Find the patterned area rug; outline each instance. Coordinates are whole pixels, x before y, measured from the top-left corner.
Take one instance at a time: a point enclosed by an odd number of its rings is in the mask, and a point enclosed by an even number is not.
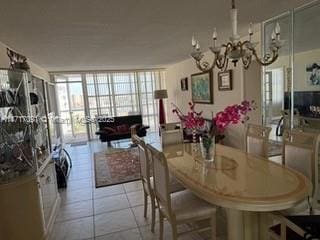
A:
[[[140,179],[140,164],[138,152],[138,148],[134,148],[126,149],[110,149],[106,152],[99,152],[94,154],[95,172],[95,184],[97,188],[100,187],[106,186],[128,182],[133,181]]]

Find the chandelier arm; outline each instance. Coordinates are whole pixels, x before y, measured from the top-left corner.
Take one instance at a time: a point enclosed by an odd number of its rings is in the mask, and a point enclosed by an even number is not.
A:
[[[257,62],[263,66],[267,66],[275,62],[277,59],[279,55],[278,51],[279,49],[280,48],[276,48],[276,50],[272,50],[272,58],[268,57],[268,54],[267,54],[261,59],[259,58],[255,49],[250,49],[250,50],[255,58]],[[266,59],[266,60],[264,60],[262,59]],[[267,59],[271,59],[269,60],[267,60]]]
[[[224,67],[223,71],[226,71],[228,67],[229,61],[228,57],[227,59],[226,57],[226,63]]]
[[[196,60],[196,65],[199,70],[203,72],[207,71],[208,69],[208,67],[209,63],[207,62],[201,62],[201,60],[197,61],[199,60]]]
[[[215,56],[213,63],[212,63],[210,67],[210,65],[207,61],[201,62],[201,60],[197,61],[199,60],[196,61],[196,65],[199,70],[203,72],[209,71],[213,69],[215,67],[216,63],[216,58]]]
[[[251,42],[247,41],[246,41],[242,43],[240,41],[238,44],[240,48],[240,51],[243,53],[241,57],[242,62],[245,69],[248,69],[252,61],[252,54],[251,54],[248,56],[245,55],[245,52],[246,50],[251,51],[250,49],[246,47],[246,44]]]
[[[245,69],[248,69],[252,61],[252,55],[249,55],[251,56],[246,59],[244,59],[242,58],[243,65]]]
[[[224,44],[221,46],[225,48],[225,53],[224,51],[223,57],[220,61],[218,57],[217,58],[217,64],[216,64],[219,69],[224,69],[222,68],[226,69],[228,65],[228,59],[227,55],[231,48],[232,48],[232,44],[230,42],[226,45],[227,44]]]

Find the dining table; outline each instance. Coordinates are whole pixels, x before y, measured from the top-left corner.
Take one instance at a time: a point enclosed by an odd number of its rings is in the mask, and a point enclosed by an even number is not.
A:
[[[164,146],[158,141],[149,143],[165,155],[170,173],[185,187],[191,191],[200,198],[210,203],[225,209],[227,217],[227,235],[229,240],[249,240],[266,239],[266,231],[268,223],[265,219],[266,213],[290,209],[300,202],[306,199],[311,192],[312,188],[312,184],[310,180],[302,174],[292,169],[256,155],[249,154],[239,149],[219,144],[215,144],[215,150],[214,159],[210,161],[203,160],[199,143],[178,143]]]

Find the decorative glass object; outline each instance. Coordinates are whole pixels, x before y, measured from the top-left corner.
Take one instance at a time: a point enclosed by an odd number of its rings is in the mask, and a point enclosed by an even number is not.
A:
[[[207,136],[201,136],[200,139],[200,146],[202,158],[206,161],[213,162],[215,157],[215,136],[211,137]]]
[[[0,184],[4,183],[8,183],[20,176],[31,175],[35,173],[36,169],[36,165],[34,160],[33,141],[33,133],[31,121],[27,118],[30,116],[30,106],[29,87],[28,83],[31,76],[28,72],[15,70],[0,70]]]
[[[192,139],[193,143],[196,143],[197,141],[197,131],[194,127],[194,129],[192,129]]]

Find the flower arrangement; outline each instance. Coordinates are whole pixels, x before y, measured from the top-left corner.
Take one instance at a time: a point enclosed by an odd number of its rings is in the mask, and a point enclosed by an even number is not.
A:
[[[251,111],[256,109],[256,105],[254,101],[248,102],[250,101],[245,100],[238,104],[232,105],[227,107],[222,111],[217,113],[215,117],[211,120],[216,128],[217,132],[222,133],[224,132],[229,125],[233,124],[244,123],[249,120],[249,116],[247,114]]]
[[[250,101],[244,100],[239,104],[235,104],[227,107],[222,111],[218,112],[212,119],[212,127],[208,130],[206,135],[211,137],[215,136],[219,136],[218,140],[219,139],[223,139],[223,133],[224,133],[228,126],[233,125],[240,123],[244,123],[249,120],[248,113],[256,109],[256,105],[254,101]],[[195,111],[195,103],[189,102],[190,111],[186,115],[182,113],[182,112],[176,105],[172,103],[173,107],[172,112],[176,114],[183,124],[187,129],[198,130],[204,127],[205,121],[202,115],[202,111],[199,112]]]
[[[173,107],[174,107],[172,111],[174,113],[175,113],[187,129],[198,129],[203,127],[205,123],[205,121],[201,114],[204,112],[196,112],[195,109],[195,103],[189,102],[189,106],[190,110],[187,114],[188,115],[184,115],[181,111],[176,105],[172,103]]]
[[[189,102],[189,106],[190,110],[187,114],[188,115],[184,115],[181,111],[176,105],[172,103],[173,107],[174,107],[172,111],[172,112],[176,114],[181,121],[181,122],[187,129],[191,129],[192,131],[192,136],[193,142],[196,142],[196,136],[197,130],[201,129],[204,126],[205,122],[204,118],[202,116],[203,111],[199,112],[196,112],[195,109],[195,103]]]
[[[250,102],[246,100],[239,104],[235,104],[227,107],[222,111],[218,112],[212,119],[212,125],[209,130],[204,132],[200,138],[200,144],[202,155],[205,160],[214,161],[214,154],[215,142],[218,142],[224,138],[223,134],[227,127],[233,124],[244,123],[249,120],[248,112],[257,109],[254,101]],[[195,110],[195,103],[189,102],[190,111],[185,116],[181,111],[176,105],[172,104],[174,108],[173,108],[172,112],[176,114],[186,128],[192,129],[193,138],[193,142],[197,141],[196,140],[196,130],[201,129],[205,125],[205,121],[202,115],[203,111],[197,112]]]

